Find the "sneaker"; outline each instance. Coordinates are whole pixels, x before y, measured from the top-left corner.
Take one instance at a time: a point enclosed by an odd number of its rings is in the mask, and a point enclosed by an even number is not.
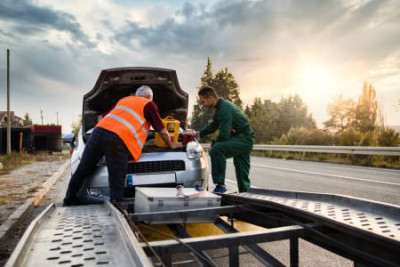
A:
[[[204,187],[203,189],[200,185],[195,185],[195,187],[194,187],[196,191],[204,191]]]
[[[221,185],[217,185],[213,191],[213,193],[218,193],[222,194],[227,192],[227,190],[225,186]]]

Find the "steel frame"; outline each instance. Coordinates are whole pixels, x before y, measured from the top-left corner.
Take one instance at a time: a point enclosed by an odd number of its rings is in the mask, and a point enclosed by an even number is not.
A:
[[[373,216],[379,216],[387,220],[394,218],[400,220],[400,207],[393,205],[348,197],[344,196],[298,192],[263,190],[255,190],[249,194],[255,194],[257,198],[252,198],[245,194],[230,194],[222,195],[222,203],[228,206],[195,210],[163,212],[148,214],[129,214],[128,216],[135,222],[150,220],[161,221],[166,218],[182,218],[182,224],[191,216],[201,215],[206,217],[215,216],[215,225],[224,231],[225,235],[191,238],[185,235],[180,241],[172,240],[151,242],[147,245],[141,244],[144,251],[149,254],[149,245],[159,254],[167,266],[172,266],[172,255],[176,253],[189,252],[189,247],[202,254],[207,250],[222,248],[229,248],[229,260],[230,266],[239,266],[239,246],[243,246],[248,252],[252,254],[263,264],[269,266],[284,266],[281,262],[272,256],[257,244],[285,239],[290,241],[290,266],[298,266],[299,248],[299,238],[303,239],[348,259],[359,265],[399,266],[400,258],[400,239],[392,238],[351,225],[340,219],[332,219],[297,208],[291,202],[287,205],[263,199],[262,196],[272,196],[275,200],[286,197],[293,201],[300,199],[312,201],[328,201],[334,205],[358,209],[371,209],[378,213]],[[234,227],[234,219],[245,221],[268,229],[257,231],[240,233]],[[219,215],[224,215],[231,219],[231,225],[220,219]],[[400,231],[400,223],[395,224]],[[209,263],[202,261],[203,265],[210,265]]]

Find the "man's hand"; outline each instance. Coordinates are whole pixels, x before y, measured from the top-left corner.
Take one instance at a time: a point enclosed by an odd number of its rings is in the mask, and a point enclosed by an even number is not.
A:
[[[184,147],[182,146],[184,145],[180,142],[171,142],[171,145],[169,147],[173,149],[176,149]]]
[[[168,146],[169,147],[173,149],[182,148],[183,146],[181,142],[172,142],[170,138],[171,138],[167,130],[165,128],[160,131],[159,132],[160,135],[162,139]]]

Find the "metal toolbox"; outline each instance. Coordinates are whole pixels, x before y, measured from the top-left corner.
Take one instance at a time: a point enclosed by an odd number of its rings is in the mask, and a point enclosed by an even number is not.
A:
[[[177,188],[172,188],[136,187],[135,198],[135,213],[144,213],[161,212],[185,210],[214,207],[217,207],[221,205],[221,197],[207,191],[202,192],[201,195],[195,198],[187,199],[191,196],[200,193],[193,188],[183,188],[183,194],[188,197],[186,199],[182,196],[177,196]],[[207,218],[203,217],[189,217],[186,222],[210,222],[214,221],[213,215]],[[175,220],[170,220],[150,221],[154,223],[182,223],[182,218],[178,218]]]

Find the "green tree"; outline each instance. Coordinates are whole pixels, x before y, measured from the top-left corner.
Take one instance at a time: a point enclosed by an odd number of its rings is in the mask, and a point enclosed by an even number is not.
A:
[[[324,122],[325,128],[330,131],[334,133],[339,133],[350,127],[354,124],[355,118],[355,112],[354,114],[355,106],[355,102],[351,99],[343,99],[341,94],[339,97],[333,100],[328,105],[327,109],[330,119]]]
[[[214,75],[212,69],[212,63],[210,58],[208,58],[206,67],[201,78],[201,83],[199,88],[205,85],[212,86],[216,91],[218,95],[232,102],[237,105],[241,108],[243,104],[240,98],[240,91],[239,86],[234,77],[232,73],[229,72],[227,68],[221,70]],[[191,127],[196,130],[200,130],[211,121],[214,114],[213,110],[202,109],[200,103],[198,98],[194,106],[191,118]]]
[[[207,61],[206,69],[205,69],[201,78],[201,86],[208,85],[213,86],[213,81],[212,64],[211,60],[208,56]]]
[[[362,89],[362,94],[359,98],[358,102],[355,109],[355,121],[354,125],[356,129],[362,132],[374,131],[378,124],[378,104],[376,98],[376,94],[374,86],[370,82],[364,81]]]
[[[286,98],[282,98],[279,103],[275,103],[270,100],[266,100],[262,101],[260,98],[256,98],[251,107],[246,107],[245,114],[249,117],[250,125],[255,130],[256,143],[268,143],[275,139],[278,139],[288,132],[291,128],[298,128],[302,127],[308,129],[316,129],[316,124],[312,117],[308,112],[307,107],[298,95],[290,96]]]
[[[316,124],[311,114],[308,114],[308,109],[307,107],[300,97],[296,93],[296,95],[281,99],[277,106],[277,112],[275,120],[275,131],[274,136],[279,138],[282,134],[286,134],[291,128],[297,128],[301,127],[308,128],[316,128]]]
[[[217,92],[219,96],[223,97],[224,99],[228,100],[238,106],[242,109],[243,103],[241,99],[240,98],[240,91],[239,86],[234,77],[232,73],[229,72],[227,68],[225,68],[216,73],[216,74],[213,80],[213,86]]]
[[[252,106],[248,108],[245,112],[249,119],[249,122],[255,133],[256,143],[267,143],[272,140],[275,136],[276,120],[277,108],[277,104],[272,102],[271,100],[266,100],[262,101],[261,98],[255,98]]]
[[[32,119],[30,117],[28,113],[25,113],[24,117],[21,124],[23,124],[20,126],[32,126],[33,122],[32,124]]]
[[[206,126],[208,122],[212,119],[214,112],[215,111],[204,109],[202,109],[199,99],[197,97],[196,103],[194,106],[191,118],[191,128],[197,130],[199,130]],[[199,87],[200,88],[203,86],[208,85],[212,86],[213,82],[212,63],[210,58],[208,58],[207,61],[206,69],[205,69],[201,78],[201,83]]]
[[[72,132],[76,136],[78,136],[78,134],[82,124],[82,118],[80,114],[77,121],[76,121],[71,124]]]
[[[262,143],[270,139],[267,131],[268,127],[266,125],[269,121],[270,120],[269,115],[265,106],[262,102],[261,98],[255,98],[253,103],[251,107],[247,107],[245,110],[245,114],[248,116],[250,124],[255,133],[256,144],[257,143]]]

